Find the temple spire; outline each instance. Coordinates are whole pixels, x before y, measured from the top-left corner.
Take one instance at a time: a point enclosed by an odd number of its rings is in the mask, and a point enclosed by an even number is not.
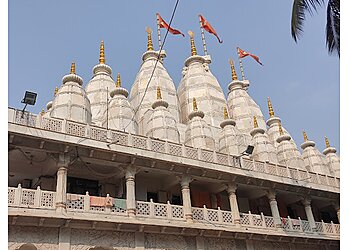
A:
[[[158,85],[157,87],[157,100],[161,100],[162,99],[160,87]]]
[[[75,64],[76,63],[72,62],[70,72],[70,74],[76,74],[76,71]]]
[[[228,114],[227,109],[228,108],[224,107],[224,119],[229,119],[229,115]]]
[[[283,129],[281,123],[282,122],[278,122],[279,130],[280,135],[282,136],[284,134]]]
[[[120,73],[118,73],[117,76],[116,86],[117,88],[121,87],[121,82]]]
[[[237,76],[235,69],[233,60],[231,59],[229,59],[229,61],[231,68],[231,76],[233,81],[238,79]]]
[[[307,135],[305,131],[303,131],[303,134],[304,142],[308,141],[308,139]]]
[[[254,128],[258,128],[258,125],[256,116],[253,117],[254,123]]]
[[[44,115],[45,114],[45,110],[43,109],[42,108],[41,115]]]
[[[191,30],[189,31],[188,32],[188,33],[190,37],[191,49],[191,54],[192,56],[197,55],[197,53],[194,41],[194,34]]]
[[[151,37],[152,31],[150,27],[147,27],[146,29],[147,35],[148,33],[147,38],[147,51],[153,51],[154,49],[153,50],[152,35]]]
[[[325,135],[325,140],[326,148],[330,148],[331,147],[329,141],[327,137]]]
[[[274,113],[272,105],[270,99],[270,97],[268,97],[268,108],[270,117],[274,117]]]
[[[56,96],[58,92],[58,87],[56,85],[54,92],[54,96]]]
[[[198,111],[198,109],[197,105],[196,98],[193,98],[193,111]]]
[[[100,54],[99,63],[101,64],[105,64],[105,55],[104,46],[104,42],[102,39],[100,46]]]

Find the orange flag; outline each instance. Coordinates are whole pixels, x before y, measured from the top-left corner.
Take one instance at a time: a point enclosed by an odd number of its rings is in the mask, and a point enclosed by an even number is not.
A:
[[[247,56],[250,56],[257,62],[261,65],[263,65],[260,61],[258,56],[255,55],[247,52],[243,50],[238,47],[237,46],[238,54],[239,54],[239,58],[243,58]]]
[[[158,12],[157,14],[156,14],[159,21],[159,27],[162,28],[168,29],[170,33],[175,34],[173,35],[180,34],[184,37],[186,36],[180,31],[176,29],[171,28],[162,18]]]
[[[220,40],[220,39],[218,35],[215,30],[205,18],[201,15],[199,15],[199,16],[201,23],[202,28],[204,29],[208,32],[212,34],[217,37],[217,38],[220,44],[221,43],[224,41]]]

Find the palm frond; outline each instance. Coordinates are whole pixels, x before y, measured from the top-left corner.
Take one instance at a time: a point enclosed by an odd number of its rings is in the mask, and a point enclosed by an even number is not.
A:
[[[331,54],[337,51],[339,57],[340,55],[340,0],[329,0],[327,8],[327,14],[326,35],[326,44],[328,48],[328,52]]]
[[[305,13],[308,12],[313,15],[313,11],[317,11],[317,8],[324,3],[324,0],[294,0],[293,4],[291,22],[291,33],[293,38],[297,43],[297,41],[300,37],[303,31],[303,26],[305,19]]]

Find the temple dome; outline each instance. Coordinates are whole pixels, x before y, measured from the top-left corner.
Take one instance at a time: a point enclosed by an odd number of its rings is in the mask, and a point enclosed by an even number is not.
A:
[[[197,99],[193,98],[193,111],[189,114],[188,121],[185,133],[185,145],[187,145],[198,148],[203,148],[213,150],[215,149],[215,140],[214,140],[212,131],[210,127],[203,118],[204,117],[204,113],[203,112],[198,110],[197,107],[196,100]]]
[[[202,108],[202,110],[205,114],[204,120],[211,126],[219,127],[223,119],[223,115],[221,111],[222,107],[226,105],[226,100],[222,89],[218,81],[211,72],[209,66],[211,62],[210,56],[201,56],[197,55],[194,45],[193,37],[191,37],[192,54],[193,55],[186,59],[182,74],[182,78],[177,91],[179,99],[181,111],[181,119],[183,123],[187,123],[189,120],[189,115],[191,111],[191,107],[190,100],[195,97],[196,97],[198,103]]]
[[[106,64],[105,63],[104,44],[102,40],[100,47],[100,56],[99,63],[93,69],[93,77],[88,83],[85,89],[88,97],[90,101],[92,117],[92,122],[98,126],[102,126],[108,124],[106,123],[107,115],[107,105],[108,101],[107,100],[109,96],[109,92],[115,88],[114,81],[111,75],[112,71],[111,67]]]
[[[106,119],[102,125],[104,127],[108,127],[109,129],[113,129],[135,134],[137,133],[137,125],[134,118],[134,111],[129,102],[127,98],[128,96],[128,91],[121,87],[120,73],[118,74],[116,86],[110,91],[110,95],[112,99],[110,100],[108,108],[108,125]]]
[[[281,124],[282,123],[278,123],[279,131],[280,136],[276,139],[277,145],[277,157],[278,161],[280,164],[299,169],[304,170],[306,170],[304,166],[304,162],[300,153],[297,147],[293,141],[292,143],[291,137],[289,134],[285,133]]]
[[[168,109],[168,103],[164,100],[162,100],[160,86],[157,89],[157,100],[152,104],[153,112],[148,119],[146,131],[146,136],[157,138],[174,142],[179,143],[180,141],[180,136],[179,131],[177,127],[177,123],[175,119]]]
[[[321,174],[331,175],[327,165],[326,164],[325,158],[319,151],[315,146],[315,142],[308,140],[307,136],[305,132],[303,132],[304,137],[304,141],[301,145],[302,150],[303,149],[302,153],[302,157],[304,161],[305,168],[309,171],[314,172]]]
[[[169,105],[168,109],[174,118],[176,122],[179,122],[179,108],[175,85],[165,68],[163,64],[163,60],[166,56],[165,50],[159,51],[154,51],[153,46],[149,46],[152,42],[149,32],[148,39],[148,49],[142,56],[142,63],[140,69],[132,86],[130,96],[130,101],[131,105],[136,111],[136,120],[139,126],[139,133],[144,135],[146,134],[147,118],[146,112],[152,112],[152,106],[157,90],[157,86],[159,86],[162,93],[163,98]],[[157,61],[160,52],[160,57],[155,69],[152,79],[150,80],[151,75]],[[148,81],[149,82],[148,89],[147,87]],[[142,100],[142,103],[140,107],[139,106]]]
[[[220,131],[219,144],[219,152],[232,155],[239,155],[242,151],[243,153],[244,149],[240,149],[239,145],[238,147],[237,134],[235,128],[235,124],[234,120],[230,119],[228,115],[226,107],[224,107],[224,119],[219,126],[223,129]]]
[[[91,117],[90,102],[87,96],[85,91],[82,87],[83,81],[81,77],[75,74],[75,64],[72,62],[71,73],[64,76],[62,80],[62,85],[59,89],[53,101],[52,105],[52,109],[50,113],[50,117],[65,119],[78,122],[85,123],[91,123]]]
[[[336,155],[336,150],[335,148],[330,146],[329,142],[327,137],[325,137],[326,144],[326,148],[323,151],[323,153],[326,157],[326,162],[330,171],[330,172],[333,176],[340,177],[340,160],[337,154]]]
[[[254,149],[252,155],[253,159],[260,161],[267,162],[278,163],[276,149],[269,140],[267,135],[266,134],[264,129],[258,127],[257,119],[254,115],[254,127],[251,131],[250,133],[252,137],[252,143],[254,147]]]

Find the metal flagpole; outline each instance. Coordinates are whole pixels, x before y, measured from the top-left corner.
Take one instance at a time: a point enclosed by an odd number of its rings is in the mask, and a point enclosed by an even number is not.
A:
[[[201,31],[201,35],[204,51],[204,55],[205,55],[209,54],[207,52],[207,48],[205,39],[204,30],[202,24],[201,18],[199,16],[199,20]]]
[[[243,68],[242,59],[240,57],[239,53],[239,49],[237,46],[237,52],[239,60],[240,68],[242,79],[244,82],[245,78]]]
[[[162,44],[161,40],[160,25],[159,18],[157,14],[156,13],[157,21],[157,32],[158,36],[159,50],[161,48]]]

